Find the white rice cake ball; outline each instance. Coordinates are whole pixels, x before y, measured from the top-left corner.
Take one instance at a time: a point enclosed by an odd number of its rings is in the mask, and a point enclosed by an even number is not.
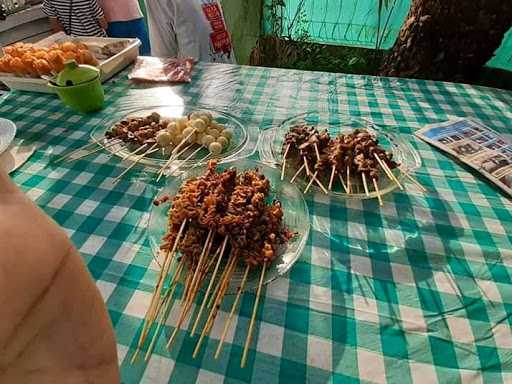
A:
[[[229,146],[229,142],[225,137],[221,136],[219,136],[216,140],[217,142],[221,144],[223,149],[225,149]]]
[[[170,133],[165,130],[161,130],[163,131],[159,131],[156,135],[156,141],[160,147],[165,147],[169,145],[172,141],[172,137]]]
[[[202,138],[201,144],[206,147],[208,148],[210,144],[214,142],[215,140],[216,139],[212,136],[208,134],[205,134]]]
[[[181,117],[183,118],[179,118],[176,122],[177,126],[180,131],[182,131],[186,128],[188,121],[187,117]]]
[[[220,132],[216,129],[215,129],[212,128],[207,130],[207,134],[208,134],[214,137],[214,138],[218,138],[220,136]]]
[[[220,135],[225,138],[229,141],[231,141],[233,136],[233,132],[229,130],[225,130],[223,131],[222,131]]]
[[[201,119],[196,119],[194,120],[188,124],[188,126],[196,129],[197,131],[197,132],[201,133],[205,132],[207,128],[207,124]]]
[[[211,128],[218,130],[220,132],[222,132],[225,128],[225,126],[224,125],[214,121],[211,124]]]
[[[211,154],[216,155],[220,154],[222,151],[222,144],[221,144],[218,142],[212,142],[208,147],[209,150]]]

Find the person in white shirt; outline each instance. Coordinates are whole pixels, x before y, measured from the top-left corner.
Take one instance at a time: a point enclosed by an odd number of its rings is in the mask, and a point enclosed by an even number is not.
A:
[[[231,40],[225,21],[221,6],[218,0],[146,0],[146,6],[148,13],[149,32],[152,55],[160,57],[176,57],[180,58],[191,57],[203,62],[236,63]]]

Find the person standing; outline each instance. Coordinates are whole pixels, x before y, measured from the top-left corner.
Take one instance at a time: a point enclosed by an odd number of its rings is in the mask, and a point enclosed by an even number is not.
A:
[[[67,35],[78,36],[106,36],[107,23],[103,11],[99,6],[97,0],[44,0],[42,6],[43,11],[49,18],[50,24],[54,32],[64,31]]]
[[[236,63],[230,36],[226,25],[222,9],[218,0],[147,0],[146,5],[148,12],[149,33],[152,50],[152,55],[162,57],[176,57],[181,58],[192,57],[199,61],[226,63]]]
[[[141,42],[141,46],[140,51],[141,55],[150,55],[150,45],[147,31],[142,12],[139,5],[138,0],[101,0],[100,3],[104,11],[108,23],[107,34],[109,37],[122,38],[138,38]]]

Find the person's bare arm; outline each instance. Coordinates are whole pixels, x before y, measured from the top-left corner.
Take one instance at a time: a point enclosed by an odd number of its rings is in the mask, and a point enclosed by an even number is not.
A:
[[[56,33],[64,30],[63,26],[62,25],[56,17],[49,17],[49,22],[52,29],[52,31]]]
[[[0,383],[119,383],[115,337],[104,303],[79,254],[70,243],[65,233],[38,208],[0,170],[0,307],[3,315],[0,324]]]
[[[98,19],[98,23],[100,27],[104,30],[106,30],[108,26],[108,23],[105,17],[102,17]]]

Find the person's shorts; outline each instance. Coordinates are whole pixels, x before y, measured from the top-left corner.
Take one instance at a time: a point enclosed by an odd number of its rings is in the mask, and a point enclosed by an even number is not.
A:
[[[140,55],[150,55],[150,44],[149,40],[146,26],[143,18],[139,18],[134,20],[110,22],[108,25],[107,34],[109,37],[122,38],[138,38],[142,44],[140,48]]]

